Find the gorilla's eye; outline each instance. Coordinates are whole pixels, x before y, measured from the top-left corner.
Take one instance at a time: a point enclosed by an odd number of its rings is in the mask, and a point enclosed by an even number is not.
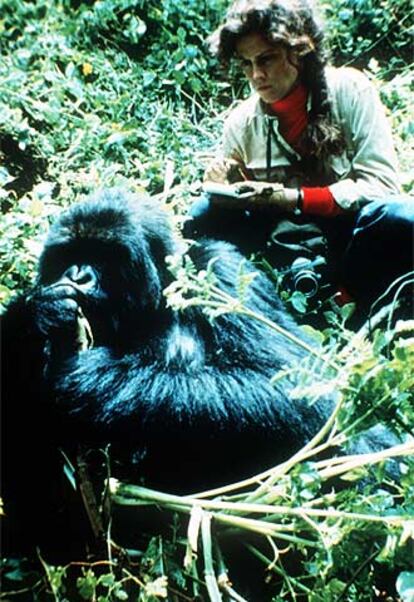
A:
[[[130,264],[129,252],[123,246],[109,244],[98,241],[88,240],[86,241],[80,241],[67,245],[58,245],[49,247],[42,258],[39,277],[41,283],[47,285],[52,284],[59,280],[75,266],[79,268],[83,266],[89,266],[97,276],[98,280],[104,280],[109,281],[119,276],[121,266]]]

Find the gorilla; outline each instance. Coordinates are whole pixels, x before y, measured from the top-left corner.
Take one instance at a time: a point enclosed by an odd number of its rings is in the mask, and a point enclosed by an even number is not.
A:
[[[301,346],[258,321],[237,313],[225,313],[211,321],[197,305],[180,312],[169,307],[162,292],[174,280],[165,257],[182,252],[182,241],[172,227],[167,212],[152,198],[140,198],[121,190],[107,189],[66,210],[51,228],[39,261],[37,280],[32,288],[11,301],[2,319],[3,353],[3,494],[7,516],[5,530],[9,545],[46,536],[43,521],[50,533],[68,524],[62,507],[65,503],[62,457],[74,460],[79,448],[99,456],[99,467],[116,478],[184,494],[249,477],[287,458],[305,444],[325,422],[333,403],[327,398],[311,405],[306,399],[290,399],[290,392],[297,383],[294,375],[271,382],[274,375],[297,366],[309,353]],[[219,288],[236,297],[237,276],[243,256],[229,243],[202,238],[190,247],[189,254],[196,270],[205,270],[214,258],[213,269]],[[246,292],[245,305],[303,340],[303,332],[285,310],[268,277],[258,273]],[[93,339],[93,344],[83,345],[85,338]],[[246,263],[246,271],[254,271],[253,265]],[[98,450],[110,449],[106,456]]]

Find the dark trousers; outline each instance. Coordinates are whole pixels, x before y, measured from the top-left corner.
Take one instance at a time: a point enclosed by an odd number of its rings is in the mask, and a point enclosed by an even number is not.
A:
[[[402,195],[366,204],[359,212],[328,219],[315,219],[326,240],[326,251],[331,272],[336,283],[344,287],[356,300],[369,304],[382,294],[395,279],[414,270],[414,197]],[[190,238],[205,236],[228,241],[234,244],[246,255],[257,253],[263,255],[274,268],[285,268],[287,261],[294,260],[272,244],[272,232],[282,215],[260,209],[254,210],[246,210],[215,204],[207,197],[201,197],[192,206],[184,230],[184,235]],[[310,215],[299,218],[302,223],[313,219]]]

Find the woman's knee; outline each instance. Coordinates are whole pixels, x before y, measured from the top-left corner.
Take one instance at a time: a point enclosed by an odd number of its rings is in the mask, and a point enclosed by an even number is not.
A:
[[[407,195],[402,195],[386,200],[379,200],[371,202],[361,209],[357,221],[355,229],[356,234],[358,230],[369,229],[376,229],[383,230],[384,228],[413,230],[414,224],[414,198]]]

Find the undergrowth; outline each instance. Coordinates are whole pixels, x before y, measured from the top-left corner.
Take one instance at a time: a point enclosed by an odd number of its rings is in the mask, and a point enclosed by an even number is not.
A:
[[[4,600],[140,600],[237,600],[237,573],[254,569],[275,593],[272,601],[353,602],[380,600],[414,601],[414,474],[412,441],[408,435],[414,422],[413,377],[414,347],[413,324],[406,321],[351,332],[345,323],[351,308],[326,312],[326,328],[311,332],[318,350],[300,370],[303,377],[300,391],[315,398],[329,390],[337,392],[337,404],[329,422],[313,441],[287,462],[242,484],[229,484],[228,489],[180,498],[108,480],[113,503],[164,508],[171,524],[167,535],[153,534],[137,544],[137,550],[123,551],[113,545],[108,531],[106,554],[87,562],[76,559],[66,566],[50,566],[40,552],[35,564],[23,559],[3,559],[3,578],[9,592],[0,594]],[[154,195],[173,207],[179,221],[198,190],[203,169],[216,150],[223,118],[232,101],[241,94],[245,86],[236,73],[228,82],[203,47],[206,37],[218,23],[227,3],[223,0],[162,0],[31,0],[0,0],[0,155],[1,255],[0,300],[3,304],[32,281],[35,263],[50,221],[64,207],[98,187],[115,185]],[[407,0],[336,0],[324,3],[330,47],[336,63],[355,64],[366,71],[378,87],[392,123],[405,191],[413,189],[412,104],[410,27],[414,11]],[[243,277],[238,300],[225,298],[206,274],[193,274],[190,266],[175,265],[177,283],[168,292],[169,302],[178,307],[195,302],[203,304],[213,316],[223,311],[248,311],[243,305]],[[386,452],[359,457],[333,456],[333,447],[380,421],[406,441]],[[401,479],[391,483],[384,471],[384,459],[393,456],[400,467]],[[248,555],[247,570],[232,559],[232,543],[241,541]],[[331,479],[354,485],[332,491]],[[299,569],[290,572],[292,555]],[[325,450],[323,461],[316,453]],[[364,480],[369,466],[370,480]]]

